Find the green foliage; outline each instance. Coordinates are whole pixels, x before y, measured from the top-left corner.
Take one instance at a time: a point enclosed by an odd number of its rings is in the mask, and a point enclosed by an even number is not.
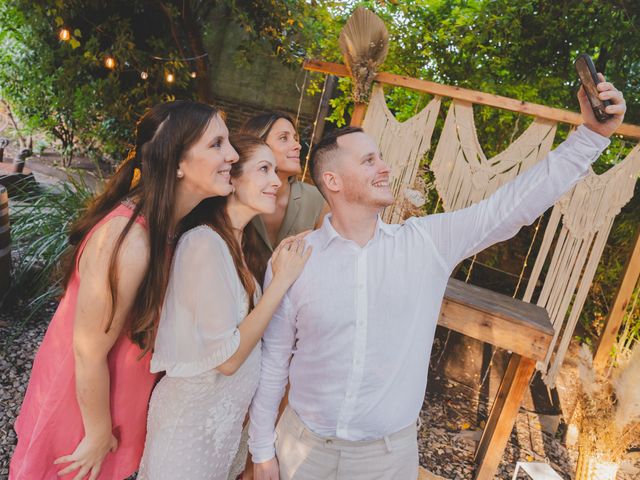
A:
[[[631,39],[640,38],[640,2],[627,0],[613,2],[609,0],[572,0],[560,2],[549,0],[417,0],[409,2],[375,1],[318,1],[329,12],[330,20],[314,17],[309,22],[324,22],[324,34],[307,47],[308,54],[329,61],[343,62],[338,47],[338,35],[356,5],[362,5],[372,10],[384,20],[390,34],[390,49],[387,59],[379,70],[496,94],[559,108],[579,111],[576,95],[579,84],[572,61],[583,51],[592,55],[598,69],[625,94],[628,109],[625,121],[640,125],[640,43]],[[597,336],[616,290],[636,229],[640,223],[637,196],[617,219],[594,281],[592,293],[582,315],[582,323],[588,335]],[[486,156],[492,157],[504,149],[531,123],[532,118],[493,108],[476,106],[475,114],[478,137]],[[485,260],[502,269],[518,275],[533,232],[530,228],[521,238],[485,252]],[[401,122],[421,110],[432,97],[408,89],[385,87],[387,104]],[[333,109],[329,120],[341,127],[352,108],[349,80],[341,79],[337,96],[330,101]],[[627,155],[634,143],[615,137],[610,147],[593,166],[596,173],[602,173]],[[637,335],[640,312],[629,314],[631,325],[627,330]],[[426,210],[430,213],[438,208],[436,195],[430,190]],[[448,106],[445,101],[433,137],[438,138]],[[569,128],[560,124],[557,137],[558,142],[566,137]],[[423,167],[424,178],[429,185],[433,180],[431,173]]]
[[[298,65],[305,53],[303,46],[322,36],[322,29],[329,14],[309,2],[285,1],[227,0],[212,2],[204,0],[130,1],[80,0],[76,2],[15,0],[0,3],[0,98],[6,99],[22,122],[32,129],[46,130],[56,138],[66,165],[77,152],[120,159],[132,138],[134,122],[152,104],[175,98],[196,98],[209,101],[208,58],[201,62],[181,60],[200,53],[204,36],[213,34],[216,23],[236,22],[247,32],[247,39],[240,47],[247,61],[255,52],[255,46],[266,47],[284,64]],[[115,69],[107,69],[103,63],[107,54],[117,59]],[[67,41],[58,40],[58,33],[64,26],[70,33]],[[165,83],[165,73],[175,74],[175,83]],[[147,72],[148,80],[140,77],[141,71]],[[197,70],[197,80],[188,75]],[[217,52],[211,51],[208,56],[215,57]]]
[[[323,41],[326,31],[332,24],[333,19],[326,6],[315,1],[281,0],[221,0],[203,26],[205,35],[214,35],[217,31],[226,29],[228,21],[238,24],[245,34],[245,38],[237,48],[236,62],[246,66],[251,64],[257,56],[270,55],[282,64],[294,68],[299,68],[304,58],[316,54],[320,55],[331,49],[331,45]],[[312,88],[318,88],[317,81]]]
[[[624,90],[629,108],[626,121],[640,123],[640,42],[630,42],[630,32],[640,33],[640,3],[631,1],[613,2],[604,0],[555,2],[551,0],[418,0],[410,2],[385,2],[373,1],[351,2],[320,2],[330,13],[332,18],[325,26],[325,33],[307,51],[331,62],[340,58],[337,40],[342,27],[356,4],[368,7],[383,19],[390,33],[390,51],[381,70],[506,96],[556,107],[579,110],[575,96],[579,85],[572,63],[579,53],[586,52],[593,56],[597,65],[618,86]],[[508,144],[510,134],[503,139],[495,137],[513,127],[515,115],[491,109],[483,113],[479,127],[479,134],[488,155],[494,155]],[[414,110],[420,96],[403,89],[405,93],[388,95],[389,107],[401,117]],[[341,103],[350,103],[349,95],[343,95],[333,103],[340,113],[349,109]],[[331,120],[337,120],[338,113],[334,113]]]
[[[13,278],[8,298],[20,298],[28,302],[31,315],[38,313],[43,306],[62,295],[61,275],[58,269],[61,259],[67,250],[69,229],[73,223],[83,212],[93,193],[83,181],[69,177],[67,182],[62,182],[52,187],[42,187],[35,190],[26,188],[11,198],[11,233],[14,250],[17,254],[12,273]]]
[[[243,29],[248,35],[252,42],[265,41],[271,46],[275,55],[279,57],[285,63],[295,62],[296,57],[301,56],[303,50],[298,33],[303,26],[300,19],[304,18],[305,14],[309,7],[306,2],[301,2],[289,0],[281,1],[272,0],[268,1],[250,0],[229,0],[225,2],[232,13],[234,20],[241,25]],[[245,45],[247,55],[251,53],[251,44]]]
[[[371,9],[383,19],[390,33],[390,52],[381,70],[577,111],[578,80],[572,62],[580,52],[591,53],[597,65],[625,94],[628,106],[627,122],[640,124],[640,41],[640,2],[633,0],[571,0],[560,2],[552,0],[362,0],[230,0],[104,1],[16,0],[0,3],[0,97],[7,99],[20,119],[31,129],[45,129],[56,138],[69,161],[74,151],[120,158],[131,138],[134,122],[147,106],[169,98],[196,98],[194,81],[187,76],[192,66],[179,61],[203,35],[215,35],[215,25],[234,21],[245,30],[248,39],[240,46],[239,55],[249,64],[257,46],[268,49],[279,61],[296,68],[305,57],[342,62],[338,39],[342,27],[357,4]],[[619,216],[595,279],[593,293],[582,318],[589,333],[596,335],[628,254],[628,245],[639,222],[636,199],[632,207]],[[477,107],[475,111],[479,140],[487,156],[498,154],[529,125],[531,118],[492,108]],[[387,103],[400,121],[406,120],[425,106],[432,96],[401,88],[386,88]],[[341,126],[352,110],[350,79],[340,79],[329,120]],[[616,138],[594,167],[599,174],[626,156],[632,144]],[[501,268],[520,273],[522,252],[507,250],[492,253],[497,262],[512,258],[511,265]],[[449,104],[444,101],[433,137],[437,139]],[[107,71],[103,63],[106,52],[117,58],[116,69]],[[58,41],[57,32],[63,26],[71,30],[69,42]],[[319,92],[323,81],[314,76],[308,92]],[[429,191],[429,212],[437,209],[435,191]],[[163,79],[167,71],[176,73],[176,83],[169,85]],[[560,125],[557,139],[565,138],[568,128]],[[144,69],[150,76],[145,82],[138,74]],[[183,14],[192,11],[190,27]],[[170,61],[152,60],[155,55]],[[423,167],[427,182],[431,174]]]
[[[119,159],[130,142],[135,121],[146,108],[173,95],[190,96],[188,66],[178,62],[154,62],[150,55],[178,58],[175,50],[165,38],[162,22],[154,22],[140,11],[141,3],[92,1],[70,2],[41,1],[33,2],[19,0],[11,3],[0,2],[0,96],[9,102],[14,112],[29,128],[45,130],[57,139],[64,162],[68,165],[76,152],[100,151],[104,155]],[[164,69],[171,69],[176,75],[176,83],[168,86],[164,81]],[[58,40],[58,33],[61,26],[71,30],[69,41]],[[115,69],[106,69],[104,61],[108,54],[116,59]],[[142,70],[149,72],[149,79],[145,81],[139,76]]]

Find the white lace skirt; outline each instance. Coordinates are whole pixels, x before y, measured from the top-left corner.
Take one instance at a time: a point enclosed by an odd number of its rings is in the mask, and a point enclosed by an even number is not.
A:
[[[260,345],[258,345],[235,375],[225,376],[212,369],[195,377],[163,377],[155,388],[151,398],[147,426],[147,437],[138,480],[174,480],[180,478],[192,480],[227,480],[240,442],[243,421],[258,384],[260,368]]]

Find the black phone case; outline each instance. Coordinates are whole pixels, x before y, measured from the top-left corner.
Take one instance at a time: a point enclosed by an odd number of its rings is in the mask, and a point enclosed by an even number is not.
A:
[[[604,122],[613,116],[605,112],[605,108],[612,103],[608,100],[600,100],[596,86],[600,81],[597,75],[596,69],[590,56],[586,54],[582,54],[575,60],[575,67],[581,82],[584,88],[596,118],[600,122]]]

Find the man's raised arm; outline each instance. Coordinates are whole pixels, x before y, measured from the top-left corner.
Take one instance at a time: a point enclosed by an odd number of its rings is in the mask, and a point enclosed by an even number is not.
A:
[[[428,216],[412,221],[430,236],[446,267],[451,270],[462,260],[494,244],[512,238],[522,226],[530,224],[558,200],[588,173],[590,166],[609,144],[608,138],[622,122],[625,110],[623,95],[609,83],[603,81],[598,86],[602,99],[609,99],[614,104],[606,108],[614,116],[605,123],[597,122],[582,88],[578,96],[584,123],[561,144],[540,162],[499,189],[488,198],[470,207],[453,212]]]

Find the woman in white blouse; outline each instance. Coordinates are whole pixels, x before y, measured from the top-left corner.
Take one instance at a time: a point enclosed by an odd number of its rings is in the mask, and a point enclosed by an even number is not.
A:
[[[260,339],[282,297],[300,273],[310,254],[302,238],[294,237],[280,244],[271,258],[275,279],[260,298],[259,287],[246,265],[244,252],[251,253],[251,247],[243,237],[243,229],[256,214],[273,213],[276,207],[276,192],[281,184],[276,172],[274,155],[264,141],[252,136],[243,135],[231,140],[241,159],[233,165],[230,175],[234,191],[229,197],[217,197],[202,203],[190,215],[185,223],[187,229],[177,244],[151,362],[151,372],[166,372],[154,390],[150,404],[145,448],[138,478],[155,480],[184,478],[189,480],[214,479],[226,480],[240,439],[243,420],[258,383],[260,368]]]

